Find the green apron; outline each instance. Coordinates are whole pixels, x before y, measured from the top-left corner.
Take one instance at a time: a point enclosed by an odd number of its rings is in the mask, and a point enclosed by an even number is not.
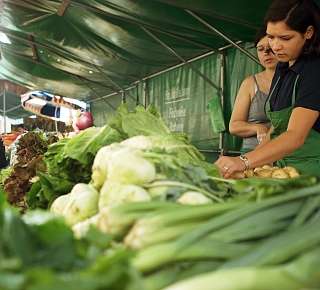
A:
[[[317,131],[312,128],[309,133],[305,141],[304,145],[299,148],[289,155],[278,161],[277,162],[277,166],[281,167],[288,166],[292,166],[298,169],[300,173],[307,174],[316,175],[320,175],[320,135]],[[266,113],[270,120],[273,127],[273,132],[271,136],[272,139],[278,136],[286,131],[292,111],[293,110],[296,98],[296,88],[299,75],[298,75],[295,81],[293,90],[291,106],[282,110],[272,112],[270,109],[270,99],[278,83],[280,78],[277,81],[272,91],[269,95],[268,99],[266,103]]]

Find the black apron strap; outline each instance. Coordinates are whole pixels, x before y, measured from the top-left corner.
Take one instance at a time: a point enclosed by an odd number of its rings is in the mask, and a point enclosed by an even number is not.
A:
[[[296,90],[297,92],[296,88],[298,80],[300,76],[299,74],[298,74],[295,80],[294,84],[292,97],[292,101],[291,105],[294,106],[296,101]]]
[[[270,93],[269,94],[264,107],[264,108],[266,115],[268,111],[270,111],[271,106],[270,105],[270,101],[271,97],[273,94],[280,80],[280,77],[278,77],[278,78]]]

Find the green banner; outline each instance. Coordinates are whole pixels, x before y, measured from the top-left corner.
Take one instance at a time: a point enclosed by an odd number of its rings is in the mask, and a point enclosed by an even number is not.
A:
[[[170,130],[177,132],[183,132],[187,133],[193,143],[200,149],[211,149],[218,148],[218,142],[219,136],[217,132],[213,132],[208,106],[209,100],[218,96],[220,91],[207,82],[197,71],[206,76],[210,81],[218,86],[220,82],[220,71],[221,59],[219,55],[213,55],[205,59],[199,60],[191,65],[186,65],[149,80],[147,86],[149,94],[149,102],[154,104],[159,110]],[[222,116],[221,111],[216,114]]]

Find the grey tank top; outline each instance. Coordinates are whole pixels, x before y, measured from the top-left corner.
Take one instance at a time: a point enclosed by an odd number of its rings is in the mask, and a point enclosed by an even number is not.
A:
[[[261,91],[258,85],[256,78],[255,74],[253,77],[255,82],[255,93],[251,101],[251,102],[248,114],[248,123],[264,124],[268,127],[270,127],[270,121],[267,117],[265,111],[265,104],[267,100],[268,94],[265,93]],[[242,151],[249,151],[254,149],[258,144],[257,136],[250,136],[252,137],[243,138]]]

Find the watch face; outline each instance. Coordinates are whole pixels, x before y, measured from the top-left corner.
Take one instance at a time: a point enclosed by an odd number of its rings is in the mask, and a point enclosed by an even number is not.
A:
[[[249,161],[247,157],[245,155],[241,155],[239,156],[240,160],[242,160],[244,162],[245,166],[245,170],[248,170],[250,167]]]

